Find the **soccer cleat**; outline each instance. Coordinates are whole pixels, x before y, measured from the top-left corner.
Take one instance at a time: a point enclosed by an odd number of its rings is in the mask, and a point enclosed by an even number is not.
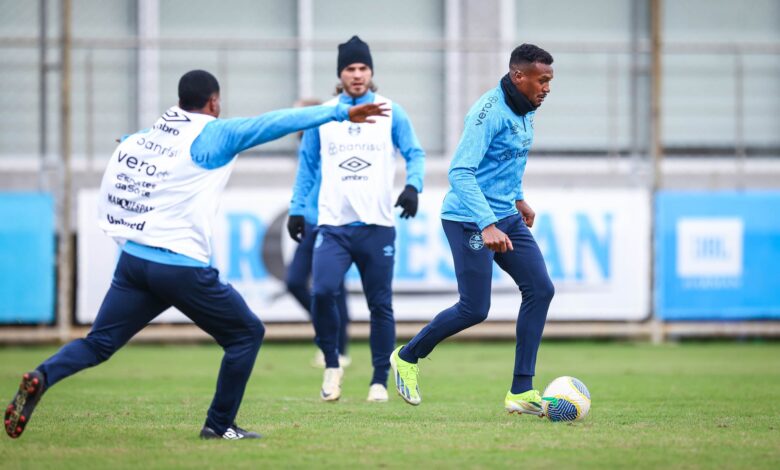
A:
[[[349,356],[343,355],[339,355],[339,363],[341,368],[345,368],[349,367],[350,364],[351,366],[351,359]]]
[[[208,426],[203,427],[200,433],[200,439],[223,439],[228,440],[251,439],[259,439],[263,437],[260,434],[242,429],[238,425],[234,424],[232,426],[228,427],[226,431],[221,435]]]
[[[321,350],[318,349],[315,353],[315,355],[311,362],[312,367],[321,369],[326,367],[324,355]],[[339,355],[339,363],[342,368],[348,367],[351,363],[351,357],[344,355]]]
[[[387,390],[385,386],[381,384],[375,383],[370,386],[367,401],[372,402],[388,402],[388,394]]]
[[[536,390],[531,390],[518,394],[512,394],[511,391],[507,392],[505,399],[505,408],[509,413],[528,414],[543,417],[542,399],[540,393]]]
[[[421,397],[418,383],[419,369],[418,365],[405,361],[399,357],[399,352],[403,346],[400,346],[393,351],[390,358],[390,362],[393,369],[397,392],[407,403],[415,406],[419,405],[421,401]]]
[[[40,398],[44,391],[44,375],[40,372],[36,370],[24,374],[20,384],[19,389],[11,402],[6,409],[4,417],[4,423],[7,434],[12,438],[18,438],[22,433],[29,422],[32,414]]]
[[[321,398],[325,401],[335,401],[339,399],[341,395],[341,385],[343,377],[343,370],[340,366],[339,368],[325,368],[321,392]]]

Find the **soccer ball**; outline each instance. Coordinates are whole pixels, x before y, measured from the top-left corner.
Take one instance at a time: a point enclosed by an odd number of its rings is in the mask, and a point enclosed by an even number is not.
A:
[[[554,379],[546,388],[542,396],[543,402],[543,409],[544,415],[553,422],[566,421],[578,421],[584,419],[587,415],[589,411],[591,403],[590,393],[584,383],[573,377],[564,376]]]

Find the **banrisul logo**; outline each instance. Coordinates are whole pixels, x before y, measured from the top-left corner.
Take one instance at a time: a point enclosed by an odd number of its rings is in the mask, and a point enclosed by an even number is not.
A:
[[[482,249],[484,246],[484,242],[481,233],[475,233],[470,236],[469,241],[469,247],[473,250],[477,251]]]

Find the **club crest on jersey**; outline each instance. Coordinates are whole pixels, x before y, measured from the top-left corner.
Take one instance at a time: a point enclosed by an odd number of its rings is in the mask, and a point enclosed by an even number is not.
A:
[[[475,233],[470,236],[469,241],[469,247],[473,250],[477,251],[482,249],[484,246],[484,242],[481,233]]]
[[[361,131],[361,129],[360,125],[355,123],[351,123],[348,128],[348,132],[350,136],[356,136],[360,135]]]
[[[392,257],[394,254],[394,246],[390,245],[388,245],[383,248],[384,256],[388,257]]]

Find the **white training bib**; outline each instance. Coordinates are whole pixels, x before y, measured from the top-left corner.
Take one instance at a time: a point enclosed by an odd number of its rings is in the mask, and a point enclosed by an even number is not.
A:
[[[359,124],[348,121],[327,123],[319,127],[321,164],[321,184],[318,203],[318,224],[339,226],[357,222],[386,226],[394,226],[394,218],[392,210],[392,193],[395,170],[395,151],[392,140],[392,111],[388,117],[376,117],[374,124]],[[391,100],[376,94],[373,102],[386,103],[387,108],[392,108]],[[337,96],[324,105],[335,105],[340,100]]]
[[[203,169],[193,161],[190,148],[205,126],[216,118],[204,114],[187,112],[175,106],[164,113],[149,131],[131,135],[118,146],[110,160],[102,181],[99,206],[100,228],[120,243],[130,241],[149,246],[164,248],[206,263],[210,262],[211,252],[212,222],[217,210],[220,196],[234,165],[235,158],[228,164],[215,169]]]

